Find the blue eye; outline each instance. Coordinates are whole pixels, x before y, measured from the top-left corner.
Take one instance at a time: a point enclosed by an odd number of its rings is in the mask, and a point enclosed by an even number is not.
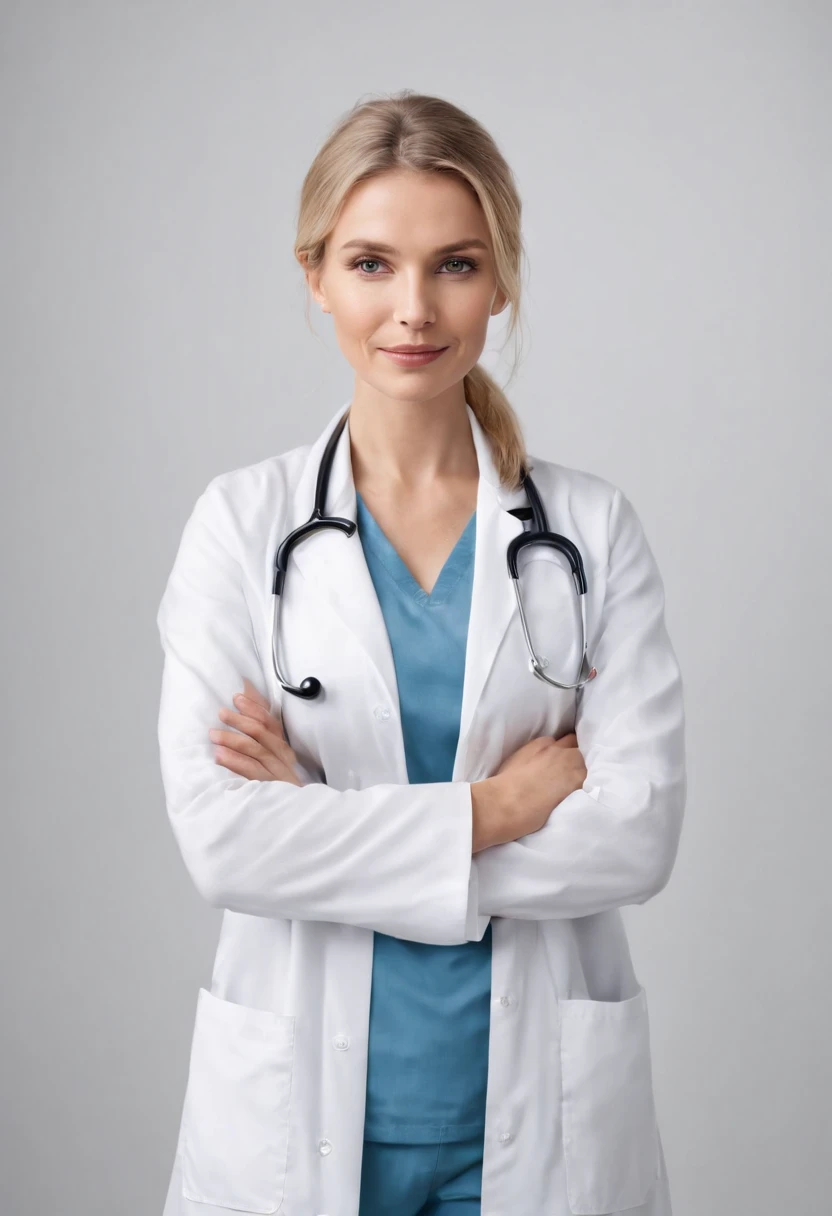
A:
[[[444,266],[454,263],[461,264],[468,268],[460,272],[452,272],[449,277],[466,277],[471,273],[477,269],[477,264],[473,259],[465,258],[450,258],[445,260],[442,264]],[[363,257],[355,260],[351,265],[351,269],[357,269],[366,264],[381,265],[385,264],[379,259],[368,257]],[[359,274],[363,277],[378,277],[377,273],[359,270]]]

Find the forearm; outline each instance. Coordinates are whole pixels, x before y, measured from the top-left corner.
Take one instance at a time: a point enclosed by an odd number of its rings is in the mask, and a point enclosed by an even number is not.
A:
[[[494,777],[471,783],[472,827],[472,855],[500,843],[506,843],[514,839],[510,826],[508,810],[503,785]]]
[[[633,781],[627,789],[623,780],[614,792],[578,790],[563,800],[538,832],[484,850],[473,862],[477,870],[480,914],[515,919],[542,920],[588,916],[629,904],[641,904],[661,891],[668,881],[678,848],[686,790],[685,776],[680,769],[675,777],[661,783]]]
[[[309,921],[328,921],[372,929],[407,940],[433,944],[458,944],[468,940],[477,907],[471,851],[471,808],[466,782],[407,785],[379,784],[363,790],[340,791],[318,782],[300,787],[285,781],[252,781],[225,775],[213,762],[210,745],[190,741],[191,733],[181,712],[183,685],[168,682],[160,717],[161,760],[168,815],[185,864],[199,893],[214,906],[251,915]],[[169,680],[175,666],[167,666]]]
[[[600,621],[590,643],[599,675],[582,689],[576,705],[575,731],[588,773],[583,785],[561,801],[538,831],[503,840],[500,847],[486,848],[475,858],[481,915],[538,920],[586,916],[631,904],[642,904],[663,889],[675,864],[686,803],[685,713],[681,671],[665,625],[663,582],[633,504],[617,489],[610,514],[610,552]]]

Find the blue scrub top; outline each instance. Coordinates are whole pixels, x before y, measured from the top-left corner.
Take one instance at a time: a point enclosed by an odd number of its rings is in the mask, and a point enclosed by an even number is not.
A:
[[[467,1139],[484,1132],[491,994],[491,923],[481,940],[450,947],[409,941],[376,932],[374,941],[364,1139],[391,1143],[434,1143]],[[430,595],[420,587],[357,493],[357,528],[388,632],[395,665],[409,783],[451,781],[458,737],[474,564],[476,513],[472,516],[446,562]]]

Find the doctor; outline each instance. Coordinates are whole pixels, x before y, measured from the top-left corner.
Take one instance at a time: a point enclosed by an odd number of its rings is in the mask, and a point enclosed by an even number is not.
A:
[[[305,1216],[587,1216],[671,1216],[670,1193],[653,1093],[647,996],[634,970],[619,909],[648,900],[666,886],[677,854],[686,794],[682,682],[665,624],[663,583],[638,517],[623,492],[597,475],[526,455],[516,417],[500,389],[478,363],[491,317],[519,301],[520,204],[508,165],[477,121],[443,100],[406,93],[357,105],[340,123],[314,160],[303,186],[296,251],[315,301],[332,316],[340,349],[354,370],[354,392],[312,443],[213,478],[188,518],[157,615],[165,655],[158,736],[167,811],[196,890],[224,915],[211,983],[197,994],[187,1084],[164,1216],[218,1216],[235,1212]],[[519,577],[528,634],[554,684],[534,674],[506,552],[529,524],[521,470],[530,470],[553,531],[573,541],[584,559],[586,655],[597,676],[580,681],[582,622],[575,582],[562,552],[543,543],[518,550]],[[292,548],[273,634],[273,565],[283,538],[310,518],[324,449],[345,417],[335,445],[324,513],[357,522],[355,532],[319,529]],[[431,359],[390,354],[399,345],[440,348]],[[290,692],[310,676],[322,682],[317,697]]]

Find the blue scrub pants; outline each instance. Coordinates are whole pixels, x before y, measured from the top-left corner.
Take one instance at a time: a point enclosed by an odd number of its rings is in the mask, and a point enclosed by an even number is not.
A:
[[[363,1151],[359,1216],[481,1216],[481,1187],[484,1141],[484,1132],[469,1140],[428,1144],[392,1144],[364,1140]]]

